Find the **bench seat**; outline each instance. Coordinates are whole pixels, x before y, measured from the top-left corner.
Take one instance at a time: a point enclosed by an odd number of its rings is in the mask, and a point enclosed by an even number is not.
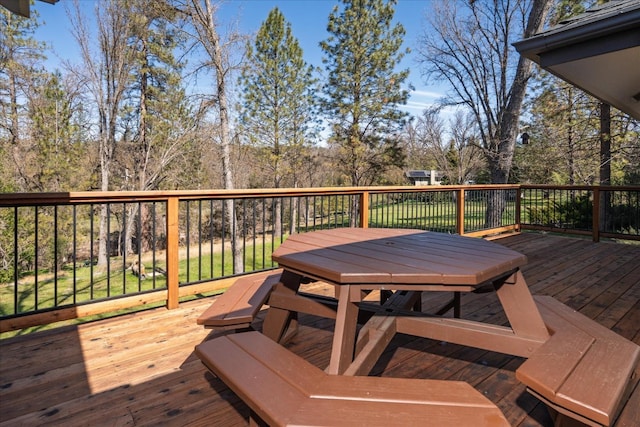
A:
[[[640,358],[640,347],[549,296],[534,296],[535,301],[552,336],[525,361],[516,371],[516,378],[526,385],[531,393],[545,402],[556,416],[556,425],[563,424],[562,418],[568,417],[586,425],[612,425],[630,393],[634,379],[636,367]]]
[[[267,301],[273,288],[280,280],[282,270],[278,269],[240,277],[225,292],[218,296],[210,307],[198,317],[197,323],[207,328],[222,330],[239,329],[248,329],[262,307]]]
[[[508,422],[500,410],[490,401],[467,383],[455,381],[329,375],[259,332],[253,331],[221,336],[196,346],[196,353],[203,363],[248,405],[255,423],[277,426],[301,425],[310,426],[378,426],[403,425],[509,426]]]

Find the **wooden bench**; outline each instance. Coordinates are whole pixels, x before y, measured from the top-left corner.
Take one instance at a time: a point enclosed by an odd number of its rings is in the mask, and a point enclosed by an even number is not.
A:
[[[250,407],[252,425],[286,426],[291,425],[320,426],[380,426],[401,425],[405,426],[442,425],[469,426],[509,426],[501,411],[490,401],[466,382],[453,381],[329,375],[259,332],[252,331],[218,337],[196,346],[196,353],[208,369],[217,376]]]
[[[197,319],[197,324],[202,325],[206,328],[225,330],[249,328],[261,308],[266,302],[274,286],[279,282],[283,270],[279,269],[241,277],[236,280],[231,287],[215,299],[214,303]]]
[[[591,426],[611,426],[623,407],[635,383],[636,369],[640,355],[640,347],[549,296],[534,297],[543,319],[552,336],[525,361],[516,371],[516,378],[527,385],[530,392],[548,405],[557,425],[577,425],[576,421]]]

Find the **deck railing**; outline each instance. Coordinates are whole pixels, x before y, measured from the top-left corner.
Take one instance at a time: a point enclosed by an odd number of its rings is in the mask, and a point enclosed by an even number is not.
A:
[[[289,234],[321,229],[353,226],[411,228],[476,236],[526,229],[540,229],[592,235],[595,240],[604,237],[640,239],[640,187],[571,187],[492,185],[480,186],[383,187],[145,192],[93,192],[42,194],[0,194],[0,332],[155,304],[176,308],[180,299],[222,290],[238,275],[273,268],[271,254]]]
[[[634,240],[640,240],[640,186],[618,186],[614,187],[586,186],[540,186],[522,185],[520,191],[520,208],[521,214],[519,224],[522,229],[543,230],[571,234],[592,236],[594,241],[599,241],[601,237]]]

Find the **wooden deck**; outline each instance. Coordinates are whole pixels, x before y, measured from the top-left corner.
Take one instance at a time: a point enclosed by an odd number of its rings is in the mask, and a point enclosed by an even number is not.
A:
[[[210,305],[210,299],[185,303],[177,310],[158,309],[78,326],[42,332],[0,341],[0,426],[68,425],[94,425],[247,426],[248,409],[224,384],[208,373],[193,353],[193,347],[212,334],[196,324],[196,318]],[[609,243],[592,243],[588,240],[526,233],[497,240],[502,244],[527,254],[529,262],[523,270],[533,294],[551,295],[630,340],[640,344],[640,246]],[[465,380],[499,406],[513,426],[552,426],[551,420],[544,406],[531,396],[515,378],[514,372],[524,359],[445,343],[399,335],[395,338],[370,375]],[[323,369],[328,363],[333,321],[302,315],[300,331],[288,345],[289,349]],[[464,294],[462,301],[462,318],[502,323],[506,320],[493,293]],[[449,295],[430,293],[423,295],[423,307],[427,310],[441,304]],[[629,418],[619,425],[640,425],[640,420]],[[317,292],[330,292],[329,286],[314,285]],[[632,398],[637,399],[640,394],[637,390]]]

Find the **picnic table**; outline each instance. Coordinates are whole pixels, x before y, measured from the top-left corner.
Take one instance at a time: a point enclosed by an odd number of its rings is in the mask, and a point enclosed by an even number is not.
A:
[[[356,376],[367,375],[395,334],[400,333],[449,342],[527,358],[516,372],[516,377],[526,385],[529,391],[548,406],[556,424],[613,425],[640,376],[640,347],[549,296],[532,296],[520,268],[528,262],[525,255],[485,239],[408,229],[339,228],[292,235],[271,255],[281,268],[275,275],[237,280],[237,291],[219,308],[225,313],[201,320],[204,325],[227,327],[250,321],[268,297],[269,308],[261,330],[271,341],[253,331],[235,338],[224,336],[198,346],[197,352],[203,362],[249,404],[257,419],[276,425],[287,425],[302,414],[318,411],[317,422],[328,422],[327,412],[342,413],[343,403],[357,400],[386,426],[385,416],[401,411],[435,417],[444,408],[458,407],[457,416],[445,410],[444,416],[460,425],[503,425],[505,420],[494,405],[484,401],[473,388],[451,392],[450,387],[465,387],[445,381],[429,382],[413,380],[408,384],[372,378],[363,389]],[[296,332],[298,313],[307,313],[336,319],[329,365],[321,375],[310,365],[280,345]],[[453,296],[480,290],[494,290],[507,318],[507,326],[463,319],[460,315],[460,297],[444,308],[454,308],[454,318],[423,312],[420,303],[424,292],[453,292]],[[334,284],[336,297],[332,298],[304,293],[300,287],[310,279]],[[298,397],[282,401],[284,408],[271,414],[261,411],[274,394]],[[261,393],[255,388],[256,378],[271,378],[265,384],[281,384],[281,389],[271,385]],[[303,387],[295,372],[318,376],[308,387]],[[367,297],[373,291],[380,291],[380,304],[371,303]],[[403,393],[407,390],[422,390],[420,400]],[[463,409],[484,407],[469,418]],[[346,418],[337,417],[330,425],[340,425]],[[351,395],[359,388],[366,390],[362,396]],[[436,398],[425,390],[443,395]],[[226,314],[227,303],[234,310]],[[372,399],[374,388],[379,395]]]
[[[337,289],[336,323],[328,374],[366,374],[394,333],[403,333],[477,347],[527,357],[548,339],[549,334],[519,268],[527,262],[525,255],[486,240],[410,229],[345,228],[318,231],[290,236],[272,255],[283,270],[280,284],[274,288],[263,330],[266,335],[277,341],[283,339],[290,328],[295,326],[296,312],[321,312],[322,303],[299,293],[301,281],[307,277],[333,284]],[[511,326],[501,326],[460,319],[421,315],[393,305],[374,314],[356,337],[359,308],[365,295],[371,290],[392,291],[394,295],[427,292],[471,292],[484,285],[493,285]]]

